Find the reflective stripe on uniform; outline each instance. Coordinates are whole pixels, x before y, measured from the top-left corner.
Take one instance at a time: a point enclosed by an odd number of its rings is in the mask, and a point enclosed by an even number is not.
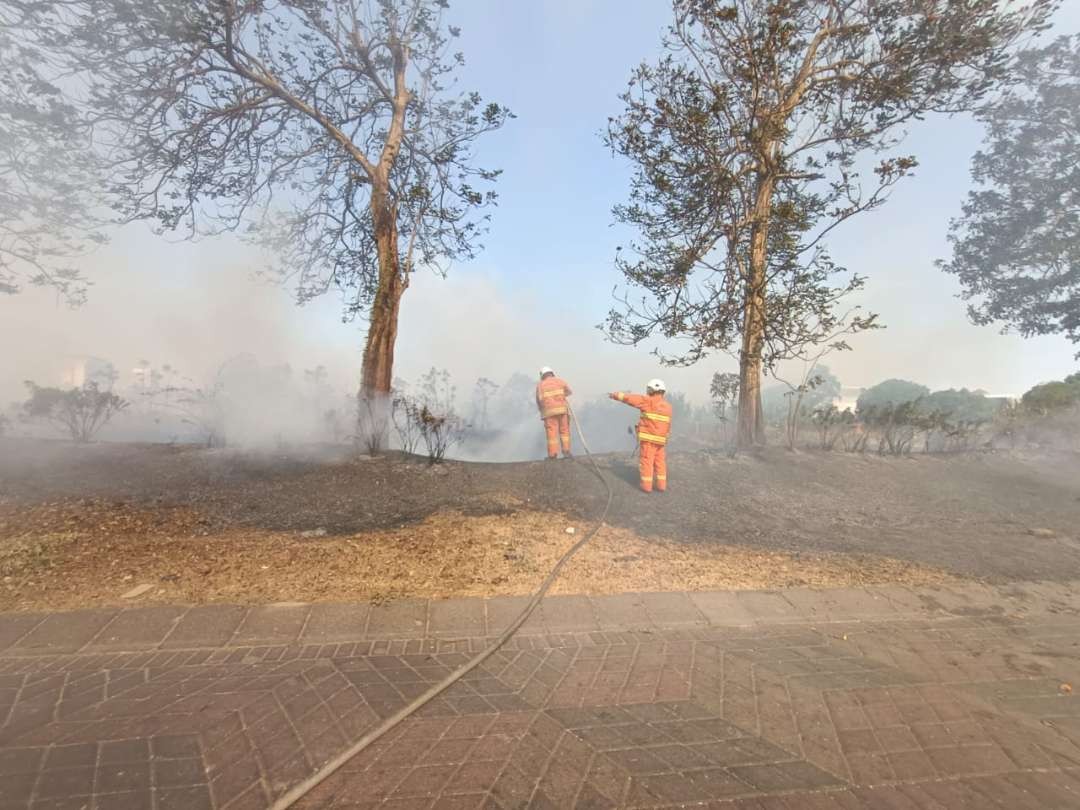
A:
[[[663,436],[659,436],[654,434],[650,434],[645,432],[638,432],[638,440],[658,444],[666,444],[667,438]]]
[[[666,475],[657,475],[656,478],[659,481],[666,481],[667,479]]]
[[[566,407],[560,406],[556,406],[554,407],[544,409],[543,414],[544,418],[555,416],[563,415],[567,413]]]
[[[565,389],[560,388],[558,389],[554,389],[542,392],[542,397],[546,399],[565,395]]]
[[[620,401],[624,401],[625,399],[625,394],[624,394],[620,392],[616,394],[616,398]]]
[[[644,418],[654,421],[666,423],[670,423],[672,417],[661,414],[648,412],[643,413]]]

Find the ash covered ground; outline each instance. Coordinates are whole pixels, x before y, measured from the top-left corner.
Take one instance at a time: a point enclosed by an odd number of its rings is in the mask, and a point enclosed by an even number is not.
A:
[[[884,458],[836,453],[794,453],[775,448],[734,458],[704,452],[671,454],[669,493],[644,495],[636,490],[636,469],[625,455],[599,458],[615,487],[615,499],[608,523],[640,535],[695,546],[731,546],[806,555],[840,553],[906,560],[958,575],[992,580],[1080,578],[1080,459],[1074,454],[985,453],[942,457]],[[7,535],[29,528],[15,525],[32,505],[86,499],[149,510],[179,507],[197,515],[195,531],[210,535],[232,529],[278,532],[324,532],[327,537],[400,529],[447,511],[477,517],[546,512],[584,522],[597,516],[605,494],[583,459],[500,464],[449,462],[431,467],[423,460],[395,455],[374,459],[356,458],[343,448],[308,448],[274,453],[110,443],[80,446],[67,443],[10,439],[0,442],[0,497],[8,512]]]

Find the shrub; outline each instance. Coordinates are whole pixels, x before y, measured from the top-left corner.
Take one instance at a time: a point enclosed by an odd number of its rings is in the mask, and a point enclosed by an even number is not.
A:
[[[404,393],[398,392],[393,396],[391,413],[393,424],[403,452],[413,455],[420,439],[419,428],[419,409],[416,403]]]
[[[822,449],[832,451],[840,441],[845,450],[852,450],[851,443],[854,438],[853,434],[861,431],[861,426],[857,425],[855,416],[850,409],[840,411],[833,403],[816,408],[811,415],[812,421],[819,431],[820,445]],[[858,448],[860,452],[865,443],[865,439]]]
[[[448,450],[464,440],[470,427],[455,411],[456,390],[447,371],[433,368],[421,378],[421,394],[417,397],[409,396],[400,390],[396,392],[391,402],[390,417],[404,452],[412,454],[423,441],[430,463],[439,463],[444,459]]]
[[[92,382],[83,387],[66,390],[48,387],[41,387],[30,381],[25,381],[31,397],[23,404],[23,412],[29,419],[42,419],[66,431],[74,441],[82,443],[89,442],[98,431],[111,420],[113,416],[128,407],[128,402],[110,391],[102,391],[96,382]]]
[[[430,410],[427,405],[422,405],[416,413],[417,427],[426,447],[430,463],[440,463],[444,458],[446,453],[450,447],[461,442],[465,437],[468,426],[455,414],[437,415]]]

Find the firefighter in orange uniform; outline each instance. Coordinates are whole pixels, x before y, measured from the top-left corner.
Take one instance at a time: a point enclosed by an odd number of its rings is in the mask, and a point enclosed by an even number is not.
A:
[[[665,492],[667,487],[666,446],[671,425],[672,407],[665,399],[666,386],[661,380],[653,379],[647,384],[645,396],[618,392],[610,394],[611,398],[639,409],[642,413],[637,426],[637,436],[640,447],[640,485],[643,492],[653,492],[654,479],[658,492]]]
[[[567,383],[556,375],[550,367],[543,367],[540,372],[540,380],[536,389],[536,402],[545,427],[547,442],[547,458],[552,461],[558,457],[560,444],[564,457],[571,458],[570,425],[567,398],[572,392]]]

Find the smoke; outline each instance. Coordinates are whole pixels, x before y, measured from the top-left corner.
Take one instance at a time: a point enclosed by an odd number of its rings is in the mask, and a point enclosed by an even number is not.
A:
[[[659,377],[691,403],[704,407],[712,374],[736,369],[732,357],[717,354],[690,368],[665,368],[648,350],[673,347],[651,342],[637,349],[612,346],[595,327],[611,304],[610,289],[620,280],[611,266],[612,249],[627,235],[609,232],[609,205],[622,197],[626,178],[599,147],[593,132],[582,134],[580,171],[551,180],[548,157],[567,153],[563,130],[549,132],[526,126],[494,161],[508,167],[489,245],[478,260],[452,268],[447,280],[419,271],[404,297],[395,375],[414,385],[431,368],[446,368],[457,385],[456,406],[461,416],[475,423],[473,388],[482,376],[498,384],[492,419],[456,452],[462,458],[509,460],[543,455],[543,433],[530,393],[540,367],[548,364],[567,380],[594,449],[630,449],[624,429],[635,420],[631,408],[602,409],[603,395],[612,390],[642,390],[647,379]],[[133,225],[81,265],[94,284],[87,305],[71,311],[42,288],[0,298],[0,409],[25,398],[24,379],[59,387],[73,358],[98,356],[118,369],[117,390],[137,393],[135,370],[144,360],[154,368],[170,367],[176,384],[195,391],[213,391],[222,364],[244,354],[258,371],[227,382],[219,417],[232,441],[255,444],[328,440],[343,429],[330,427],[326,414],[335,409],[349,431],[351,399],[358,382],[364,323],[343,323],[333,292],[299,309],[284,288],[254,281],[265,259],[234,238],[171,244]],[[839,263],[869,277],[859,301],[888,327],[851,339],[853,351],[832,353],[824,361],[846,387],[867,387],[888,377],[914,380],[933,390],[963,388],[1016,396],[1042,381],[1061,379],[1077,368],[1073,347],[1059,337],[1024,339],[969,324],[954,281],[933,266],[947,251],[945,232],[968,184],[968,157],[981,135],[971,122],[941,120],[913,133],[906,145],[920,157],[919,175],[898,188],[887,206],[838,230],[830,245]],[[182,416],[139,415],[134,405],[103,437],[190,441],[201,432]],[[318,387],[305,374],[324,368]],[[784,377],[798,377],[799,368],[784,368]],[[937,125],[948,125],[950,138],[943,139]]]
[[[206,441],[208,418],[216,423],[230,444],[275,446],[284,443],[344,441],[354,429],[354,409],[364,323],[343,324],[334,294],[299,309],[286,290],[255,279],[263,258],[242,243],[225,238],[194,244],[168,244],[133,226],[88,260],[85,272],[96,281],[88,304],[72,311],[40,289],[0,300],[0,405],[25,399],[24,380],[60,387],[74,358],[94,357],[109,361],[117,371],[115,389],[133,402],[100,436],[109,440]],[[574,388],[573,402],[594,451],[630,451],[634,411],[603,400],[609,390],[642,390],[646,380],[657,376],[699,408],[694,432],[708,431],[708,388],[713,372],[735,370],[732,358],[715,356],[692,368],[666,368],[645,351],[611,345],[595,327],[610,299],[587,286],[588,294],[575,296],[564,275],[516,277],[483,262],[453,268],[447,280],[419,272],[403,301],[395,375],[414,387],[430,368],[447,369],[455,386],[455,409],[473,425],[471,438],[452,453],[459,458],[502,462],[544,455],[543,430],[532,398],[539,367],[550,364]],[[1053,341],[1022,341],[965,325],[961,313],[924,322],[916,311],[895,314],[892,328],[854,339],[855,351],[832,354],[825,360],[845,386],[867,386],[889,377],[911,378],[932,388],[965,387],[1015,395],[1043,379],[1061,378],[1069,369]],[[881,304],[906,283],[903,274],[889,267],[881,275]],[[142,373],[147,365],[158,374],[169,368],[157,387],[176,390],[161,396],[148,395]],[[496,384],[483,420],[475,387],[480,377]],[[597,267],[592,275],[610,278],[611,268]]]
[[[343,326],[331,300],[299,310],[281,288],[258,282],[254,276],[261,258],[234,240],[222,239],[193,244],[168,244],[134,226],[121,232],[110,245],[87,258],[84,267],[94,283],[88,304],[73,310],[42,289],[0,299],[0,410],[26,398],[25,379],[43,386],[65,387],[80,382],[71,370],[91,366],[96,358],[110,363],[117,373],[112,388],[132,403],[100,436],[107,439],[200,441],[206,438],[204,424],[212,411],[223,432],[246,444],[312,440],[333,432],[325,423],[328,410],[344,408],[346,392],[355,391],[361,335],[354,326]],[[17,429],[45,435],[45,428],[16,424]]]

